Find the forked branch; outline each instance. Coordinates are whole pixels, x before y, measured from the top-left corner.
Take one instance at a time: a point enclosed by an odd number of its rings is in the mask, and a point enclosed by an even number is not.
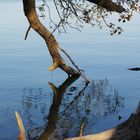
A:
[[[37,14],[35,6],[35,0],[23,0],[23,4],[25,16],[26,16],[29,22],[30,27],[34,29],[45,41],[47,45],[48,49],[53,60],[53,65],[49,67],[49,70],[52,71],[59,67],[61,69],[67,73],[69,75],[79,75],[78,71],[77,71],[71,67],[67,65],[66,64],[64,60],[60,54],[59,53],[58,48],[58,44],[55,38],[51,33],[40,21]]]

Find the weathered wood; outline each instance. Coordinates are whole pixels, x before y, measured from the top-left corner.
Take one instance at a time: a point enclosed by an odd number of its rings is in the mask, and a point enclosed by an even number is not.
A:
[[[21,118],[18,112],[16,110],[15,113],[17,121],[19,127],[20,133],[19,132],[18,140],[26,140],[26,138],[24,126]]]
[[[127,121],[124,122],[112,129],[96,134],[90,135],[80,137],[70,138],[65,140],[140,140],[140,102],[139,104],[135,114],[132,114]]]
[[[29,22],[29,24],[31,27],[32,28],[44,39],[48,47],[48,49],[53,60],[53,65],[48,68],[51,72],[52,71],[59,67],[61,69],[67,73],[69,75],[78,75],[79,73],[74,69],[67,65],[66,64],[64,60],[61,56],[58,50],[58,44],[55,38],[52,34],[40,21],[37,14],[35,6],[35,0],[23,0],[23,6],[25,15],[27,18]]]

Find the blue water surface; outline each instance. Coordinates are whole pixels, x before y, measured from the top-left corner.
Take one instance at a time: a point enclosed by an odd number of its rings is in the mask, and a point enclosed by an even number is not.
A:
[[[47,49],[45,42],[32,29],[30,32],[27,40],[24,42],[24,36],[28,27],[28,23],[23,13],[22,2],[18,2],[0,1],[0,15],[1,19],[0,26],[0,134],[0,140],[18,139],[17,138],[19,132],[14,113],[16,109],[21,114],[26,129],[31,131],[33,129],[47,124],[48,120],[44,121],[43,117],[48,115],[53,99],[53,95],[52,91],[48,85],[48,82],[52,82],[57,86],[61,85],[67,77],[65,73],[58,69],[53,72],[48,72],[48,67],[51,65],[52,61]],[[102,131],[113,127],[127,119],[133,111],[134,112],[140,99],[139,90],[140,92],[140,72],[136,72],[128,71],[128,68],[140,66],[140,30],[139,26],[140,16],[136,15],[131,22],[122,25],[124,32],[120,35],[110,36],[109,31],[106,27],[101,30],[96,27],[85,26],[81,32],[72,29],[68,29],[68,33],[59,35],[60,34],[55,33],[56,38],[61,45],[71,56],[79,67],[85,71],[86,75],[95,86],[86,90],[85,93],[94,93],[92,89],[100,89],[102,94],[101,99],[99,102],[99,106],[95,108],[94,97],[90,103],[89,109],[85,111],[90,111],[87,124],[84,131],[84,134],[89,134]],[[104,105],[114,99],[114,96],[109,95],[112,93],[117,93],[122,100],[121,105],[117,111],[112,113],[102,109]],[[76,125],[79,125],[77,120],[73,120],[73,126],[69,125],[71,120],[66,120],[68,126],[71,128],[67,133],[66,137],[75,136],[77,135],[73,131],[77,129]],[[74,84],[79,90],[83,85],[83,79],[79,78]],[[79,106],[76,108],[79,109],[84,105],[85,101],[88,97],[84,94],[85,99],[81,98]],[[67,99],[70,96],[64,96],[63,104],[67,104],[67,102],[75,96],[73,94],[70,99]],[[66,127],[60,125],[62,120],[60,118],[56,126]],[[60,107],[60,112],[64,109],[62,104]],[[76,111],[75,114],[70,115],[74,118],[76,117]],[[121,115],[122,119],[118,120],[118,115]],[[81,111],[81,117],[85,113]]]

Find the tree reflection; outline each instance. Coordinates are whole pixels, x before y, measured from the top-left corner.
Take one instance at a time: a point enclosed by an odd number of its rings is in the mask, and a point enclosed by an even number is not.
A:
[[[96,123],[98,117],[106,116],[113,113],[117,113],[124,105],[124,98],[120,96],[117,90],[112,88],[109,84],[108,79],[97,81],[93,81],[88,85],[83,84],[79,85],[75,84],[74,86],[74,81],[76,81],[78,77],[69,77],[63,84],[57,88],[53,83],[49,83],[49,86],[53,92],[53,100],[48,113],[48,103],[43,101],[47,96],[43,93],[36,95],[32,90],[28,89],[24,92],[23,99],[23,107],[25,112],[28,117],[29,125],[28,131],[28,135],[29,139],[35,139],[44,140],[48,139],[53,140],[57,139],[60,140],[69,137],[78,136],[82,124],[84,124],[84,130],[90,126]],[[37,116],[37,120],[35,121],[32,116],[36,110],[40,116]]]

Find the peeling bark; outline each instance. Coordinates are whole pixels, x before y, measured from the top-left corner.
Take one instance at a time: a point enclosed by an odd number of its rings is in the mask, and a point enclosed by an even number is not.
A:
[[[53,65],[48,68],[49,71],[52,71],[59,67],[61,69],[67,73],[69,75],[79,75],[79,73],[74,69],[67,65],[66,64],[64,60],[59,53],[58,48],[58,44],[55,38],[52,34],[40,21],[37,14],[35,6],[35,0],[23,0],[23,6],[25,15],[27,18],[31,27],[32,28],[44,39],[48,47],[48,49],[53,60]]]

